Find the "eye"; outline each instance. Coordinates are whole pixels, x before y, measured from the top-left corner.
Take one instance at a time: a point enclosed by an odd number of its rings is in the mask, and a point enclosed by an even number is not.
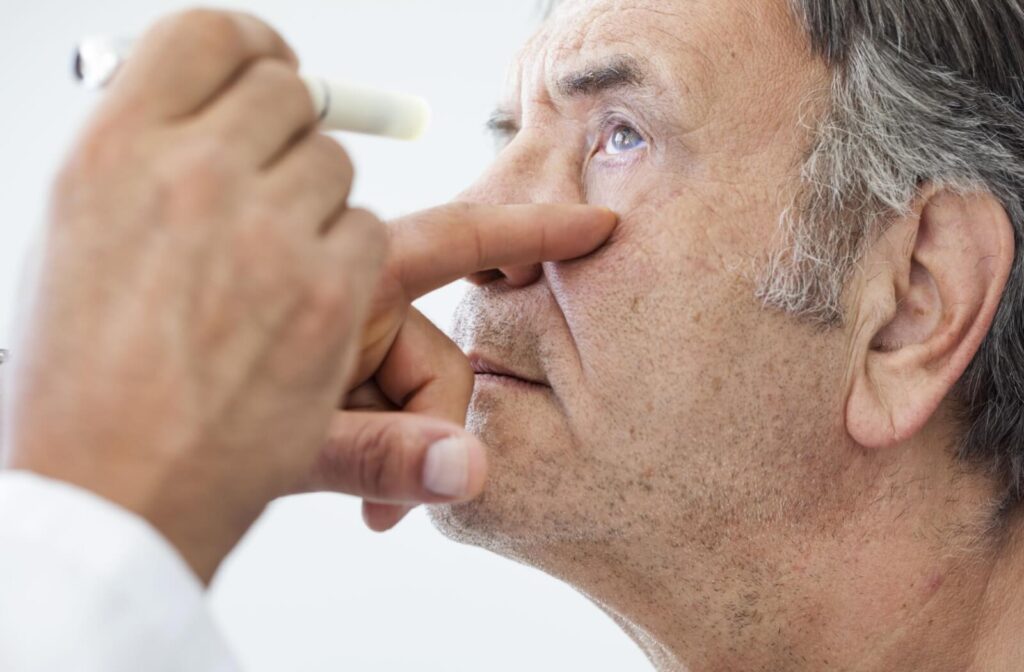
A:
[[[612,126],[603,147],[603,151],[609,155],[615,155],[633,151],[646,147],[646,141],[640,133],[628,125],[620,124]]]

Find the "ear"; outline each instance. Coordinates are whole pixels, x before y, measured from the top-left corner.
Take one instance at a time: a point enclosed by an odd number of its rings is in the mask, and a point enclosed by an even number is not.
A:
[[[851,315],[851,352],[845,420],[849,435],[863,447],[879,449],[901,444],[921,431],[968,367],[989,331],[1013,264],[1016,247],[1011,223],[1002,205],[988,193],[961,194],[926,186],[909,214],[893,223],[866,252]]]

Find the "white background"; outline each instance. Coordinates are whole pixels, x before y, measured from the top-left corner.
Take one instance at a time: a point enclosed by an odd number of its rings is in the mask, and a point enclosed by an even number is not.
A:
[[[261,672],[417,670],[445,672],[479,670],[646,670],[650,667],[625,636],[602,613],[569,588],[541,574],[475,549],[457,546],[438,535],[419,511],[390,535],[376,536],[362,529],[357,502],[338,496],[316,495],[279,502],[271,508],[229,560],[213,586],[212,601],[217,618],[247,670]],[[353,199],[387,217],[442,202],[467,186],[491,158],[492,148],[481,127],[496,99],[505,65],[538,21],[533,0],[260,0],[225,4],[246,8],[271,21],[295,45],[307,71],[423,94],[434,104],[435,126],[425,140],[413,145],[344,136],[359,171]],[[0,154],[0,228],[0,345],[9,341],[18,266],[31,236],[43,220],[49,179],[95,98],[69,82],[70,56],[77,37],[94,33],[137,35],[156,16],[186,3],[149,0],[0,0]],[[446,327],[461,290],[455,286],[425,299],[420,306],[436,322]]]

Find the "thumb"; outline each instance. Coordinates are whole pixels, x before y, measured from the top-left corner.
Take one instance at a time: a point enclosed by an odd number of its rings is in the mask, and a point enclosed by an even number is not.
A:
[[[417,504],[422,503],[447,503],[472,499],[482,492],[486,475],[486,457],[484,445],[460,426],[442,420],[409,413],[339,412],[332,421],[328,436],[307,483],[307,490],[340,492],[381,503]]]

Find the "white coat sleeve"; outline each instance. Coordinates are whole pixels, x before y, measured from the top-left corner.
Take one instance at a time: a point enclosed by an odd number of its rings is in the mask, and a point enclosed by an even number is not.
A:
[[[142,518],[84,489],[24,472],[0,471],[0,670],[7,672],[226,672],[238,669],[210,617],[203,587],[175,548]]]

